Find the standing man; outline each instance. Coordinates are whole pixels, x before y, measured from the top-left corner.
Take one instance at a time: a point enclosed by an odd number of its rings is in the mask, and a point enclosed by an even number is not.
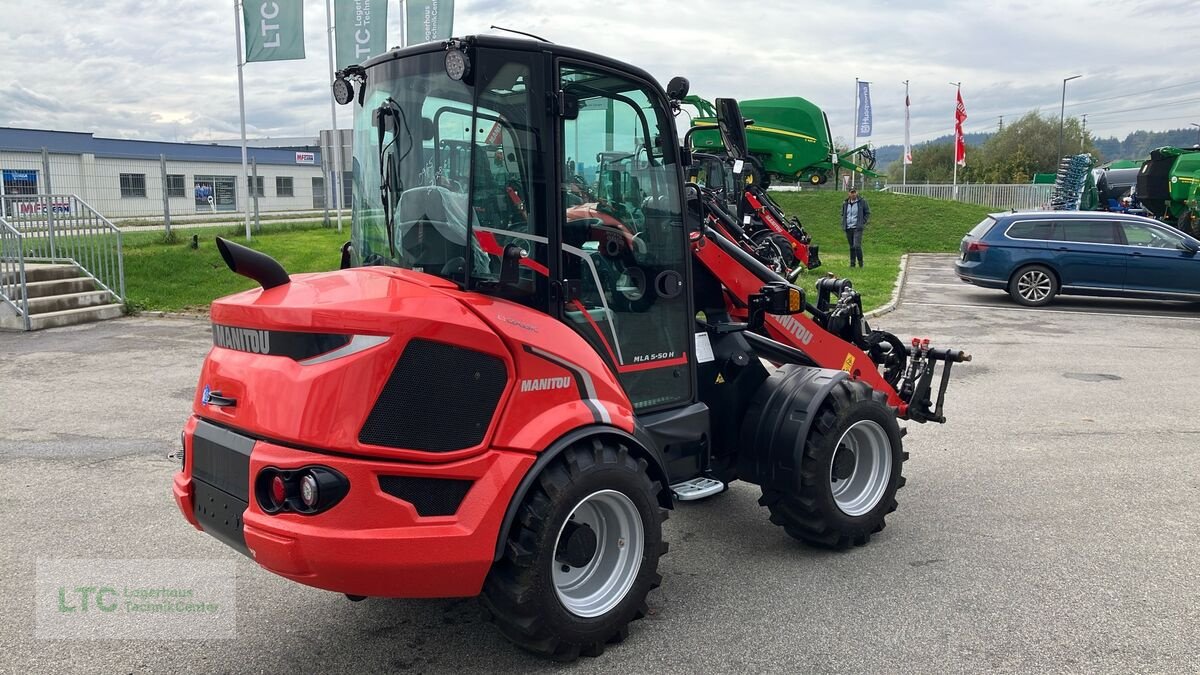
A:
[[[842,206],[842,225],[846,235],[850,250],[850,267],[863,266],[862,241],[863,233],[870,218],[870,209],[865,199],[860,198],[856,189],[850,188],[848,196]]]

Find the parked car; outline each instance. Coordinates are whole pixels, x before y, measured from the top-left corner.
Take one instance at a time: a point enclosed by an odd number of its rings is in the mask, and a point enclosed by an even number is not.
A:
[[[1058,294],[1186,300],[1200,300],[1200,241],[1153,219],[1125,214],[1097,212],[1041,211],[991,214],[962,238],[956,270],[960,280],[983,287],[1006,290],[1015,302],[1028,306],[1046,305]]]

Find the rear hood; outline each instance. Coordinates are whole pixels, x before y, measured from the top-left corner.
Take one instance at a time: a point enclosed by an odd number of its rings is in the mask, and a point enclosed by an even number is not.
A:
[[[219,299],[211,308],[215,344],[205,361],[192,408],[196,415],[254,436],[303,447],[366,455],[445,461],[477,451],[482,445],[436,456],[360,443],[360,431],[410,340],[417,337],[452,345],[462,345],[500,360],[509,374],[513,371],[511,354],[495,331],[459,299],[456,285],[436,277],[396,268],[369,267],[328,273],[292,275],[291,282],[268,290],[257,289]],[[406,381],[403,386],[428,387],[444,375],[431,371]]]
[[[445,291],[457,288],[453,283],[434,276],[397,268],[367,267],[335,272],[291,275],[291,282],[268,290],[255,289],[218,299],[211,306],[212,321],[217,324],[266,329],[286,330],[290,328],[311,329],[325,325],[338,332],[355,331],[377,334],[386,330],[400,317],[420,316],[420,312],[411,313],[406,310],[435,298],[446,299]]]

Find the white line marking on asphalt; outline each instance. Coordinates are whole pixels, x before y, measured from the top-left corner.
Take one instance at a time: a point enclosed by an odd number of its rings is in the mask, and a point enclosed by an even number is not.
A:
[[[959,282],[959,283],[922,282],[922,281],[912,281],[907,283],[907,285],[920,286],[934,286],[960,288],[966,290],[973,288],[971,285]]]
[[[1150,314],[1138,314],[1082,309],[1077,310],[1024,308],[991,306],[974,304],[946,303],[912,302],[901,301],[901,308],[906,304],[924,306],[962,308],[972,309],[1034,313],[1077,314],[1104,316],[1112,316],[1130,318],[1144,318],[1178,320],[1200,322],[1200,317],[1196,317]]]

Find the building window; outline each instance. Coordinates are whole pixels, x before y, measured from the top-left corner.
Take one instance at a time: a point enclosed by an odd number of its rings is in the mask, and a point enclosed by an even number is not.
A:
[[[14,170],[4,169],[2,174],[4,193],[7,195],[34,195],[38,194],[38,171],[34,170]]]
[[[248,179],[248,185],[250,196],[265,197],[264,188],[264,180],[262,176],[250,176]]]
[[[325,194],[325,185],[323,177],[312,177],[312,184],[313,208],[318,209],[324,208],[326,203]]]
[[[275,179],[277,197],[294,197],[293,181],[293,177],[284,177],[280,176]]]
[[[166,186],[167,196],[170,198],[184,198],[188,196],[185,185],[185,175],[173,175],[169,174],[165,177],[167,181]]]
[[[142,198],[146,197],[146,189],[145,174],[129,174],[123,173],[119,175],[121,198]]]

